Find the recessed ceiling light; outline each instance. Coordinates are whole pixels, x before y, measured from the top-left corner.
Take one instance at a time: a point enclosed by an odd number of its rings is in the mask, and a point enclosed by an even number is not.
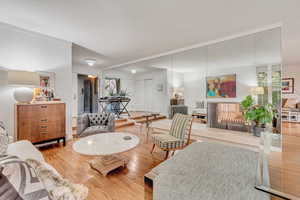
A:
[[[131,72],[132,74],[136,74],[136,70],[134,69],[132,69]]]
[[[89,58],[85,59],[85,62],[90,66],[94,66],[96,63],[96,59],[92,59]]]

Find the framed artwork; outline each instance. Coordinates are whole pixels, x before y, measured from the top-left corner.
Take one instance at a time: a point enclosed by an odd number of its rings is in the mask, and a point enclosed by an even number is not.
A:
[[[206,94],[207,92],[207,98],[236,98],[236,74],[231,74],[229,75],[224,75],[220,76],[208,77],[206,79],[207,89]]]
[[[50,77],[48,76],[40,76],[40,87],[43,88],[48,88],[50,84]]]
[[[282,81],[282,93],[285,94],[293,94],[294,92],[294,78],[283,78]]]
[[[54,72],[50,72],[38,71],[37,73],[39,74],[40,78],[40,88],[50,88],[54,89],[55,87],[55,74]]]
[[[120,90],[120,79],[118,78],[105,78],[104,81],[104,87],[106,95],[107,96],[112,96],[116,94],[119,94]]]

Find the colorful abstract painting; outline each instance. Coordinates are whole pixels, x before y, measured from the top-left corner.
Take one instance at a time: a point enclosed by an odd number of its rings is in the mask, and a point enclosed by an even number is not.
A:
[[[207,98],[235,98],[236,96],[236,75],[234,74],[230,74],[232,75],[224,75],[220,76],[208,77],[206,78],[207,82]]]

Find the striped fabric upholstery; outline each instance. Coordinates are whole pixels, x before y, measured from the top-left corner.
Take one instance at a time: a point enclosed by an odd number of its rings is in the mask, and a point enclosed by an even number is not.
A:
[[[153,134],[152,137],[153,143],[159,147],[163,149],[175,149],[183,147],[185,145],[187,141],[185,137],[186,136],[188,135],[192,121],[192,117],[187,115],[177,114],[176,114],[173,119],[171,127],[170,132],[169,134]]]
[[[179,114],[175,114],[173,118],[173,119],[170,131],[170,135],[171,135],[177,138],[184,140],[184,139],[186,135],[189,130],[192,121],[192,117],[187,115]]]
[[[159,147],[163,149],[170,149],[179,148],[183,146],[185,142],[186,141],[177,138],[170,135],[164,134],[155,134],[152,136],[153,142],[153,143],[157,145]]]

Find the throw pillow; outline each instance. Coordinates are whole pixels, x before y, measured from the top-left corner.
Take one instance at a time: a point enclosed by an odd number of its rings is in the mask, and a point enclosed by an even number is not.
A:
[[[0,122],[0,155],[2,154],[6,154],[7,149],[9,141],[9,138],[5,127],[3,122],[1,120]]]
[[[80,184],[75,184],[66,179],[62,178],[62,177],[45,166],[40,162],[36,160],[32,159],[27,159],[26,162],[34,168],[37,174],[40,179],[45,185],[46,189],[49,191],[50,195],[53,200],[83,200],[87,198],[88,194],[88,189],[84,186]]]
[[[107,125],[108,123],[108,119],[110,114],[108,113],[92,113],[88,115],[90,123],[90,126],[103,125]]]
[[[0,200],[51,200],[48,192],[45,188],[44,184],[40,181],[35,172],[33,168],[24,161],[15,156],[5,155],[0,155]]]

